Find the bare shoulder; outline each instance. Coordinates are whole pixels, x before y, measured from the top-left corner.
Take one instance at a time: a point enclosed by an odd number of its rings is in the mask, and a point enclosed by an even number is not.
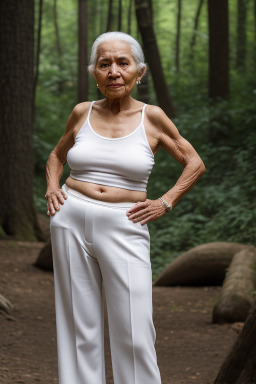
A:
[[[74,108],[73,109],[71,114],[73,114],[77,117],[80,117],[86,113],[88,113],[91,103],[91,102],[86,101],[88,102],[83,102],[76,104]]]
[[[147,117],[151,122],[159,127],[160,127],[169,120],[170,122],[170,120],[165,113],[161,108],[155,105],[147,105],[146,110]]]
[[[154,117],[156,115],[161,115],[165,114],[163,110],[159,107],[155,105],[153,105],[147,104],[146,110],[148,115],[152,117]]]
[[[88,113],[91,102],[83,102],[76,105],[75,106],[70,114],[66,124],[65,134],[75,134],[81,124],[80,123],[84,120]]]
[[[81,102],[83,103],[78,103],[73,109],[68,119],[67,124],[70,127],[75,127],[75,126],[80,124],[81,121],[85,119],[89,111],[89,110],[91,103],[92,102]]]
[[[179,135],[179,134],[178,130],[175,125],[172,121],[160,107],[153,105],[149,105],[146,109],[147,117],[151,124],[157,127],[159,131],[163,134],[166,134],[170,136],[175,136]]]

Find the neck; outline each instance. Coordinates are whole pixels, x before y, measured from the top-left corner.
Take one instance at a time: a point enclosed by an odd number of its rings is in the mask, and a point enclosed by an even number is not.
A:
[[[131,107],[134,103],[134,99],[129,95],[129,96],[123,98],[113,99],[106,98],[103,103],[103,107],[114,113],[118,113],[118,112],[130,109]]]

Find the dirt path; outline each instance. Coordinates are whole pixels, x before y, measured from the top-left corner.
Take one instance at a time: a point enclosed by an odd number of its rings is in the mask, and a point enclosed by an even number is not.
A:
[[[45,384],[58,383],[57,376],[56,335],[55,323],[53,274],[39,270],[32,265],[43,243],[31,243],[4,241],[0,241],[0,293],[6,296],[17,307],[10,318],[6,318],[5,314],[0,314],[1,327],[0,334],[0,384],[31,384],[41,383]],[[197,288],[185,287],[168,288],[164,287],[153,287],[154,322],[157,334],[156,345],[159,366],[162,378],[162,384],[212,384],[215,377],[229,349],[237,336],[234,326],[211,324],[211,314],[214,302],[220,293],[220,287],[201,287]],[[113,384],[108,335],[107,330],[107,318],[105,312],[106,358],[106,368],[107,384]]]

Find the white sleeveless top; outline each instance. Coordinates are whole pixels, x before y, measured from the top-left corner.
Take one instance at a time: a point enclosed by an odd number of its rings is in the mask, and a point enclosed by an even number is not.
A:
[[[71,170],[70,176],[77,180],[127,189],[132,190],[147,191],[147,187],[148,179],[154,164],[154,156],[147,139],[143,123],[146,103],[143,108],[141,121],[138,127],[128,135],[117,138],[111,138],[100,135],[94,131],[90,123],[90,116],[94,100],[90,106],[89,112],[86,120],[76,136],[74,146],[67,152],[67,162]]]

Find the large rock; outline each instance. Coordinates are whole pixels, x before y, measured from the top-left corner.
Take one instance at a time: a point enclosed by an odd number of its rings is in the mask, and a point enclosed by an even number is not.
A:
[[[34,264],[35,266],[44,270],[48,270],[52,271],[53,269],[52,249],[51,246],[51,237],[49,237],[48,240],[45,245],[41,250],[39,254],[35,263]]]
[[[195,247],[179,256],[165,268],[163,272],[159,275],[153,283],[154,286],[196,285],[221,285],[225,277],[226,270],[229,266],[235,254],[241,250],[246,248],[249,246],[240,243],[222,242],[215,242],[211,243],[208,243]]]

